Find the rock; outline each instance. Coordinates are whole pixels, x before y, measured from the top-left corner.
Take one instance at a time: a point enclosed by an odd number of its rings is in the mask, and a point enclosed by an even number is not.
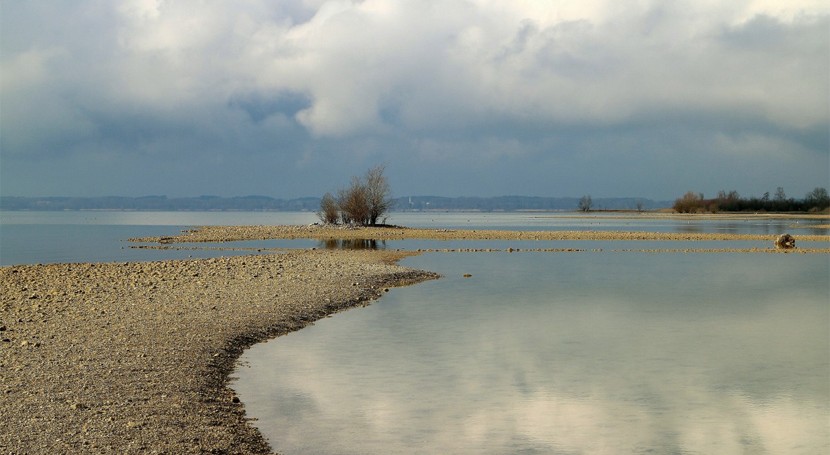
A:
[[[776,248],[781,249],[791,249],[795,248],[795,239],[790,235],[785,233],[778,236],[774,243]]]

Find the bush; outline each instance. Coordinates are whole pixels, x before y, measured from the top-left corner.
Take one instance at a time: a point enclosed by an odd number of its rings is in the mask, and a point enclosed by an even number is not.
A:
[[[321,206],[317,216],[325,223],[337,223],[338,219],[344,224],[377,225],[378,220],[391,208],[392,202],[390,188],[384,173],[385,167],[381,165],[368,170],[364,178],[353,177],[349,187],[339,190],[336,198],[328,192],[321,200]]]
[[[689,191],[682,197],[676,200],[672,208],[677,212],[682,213],[695,213],[704,209],[703,195]]]
[[[320,210],[317,214],[321,221],[327,224],[336,224],[338,221],[340,216],[338,203],[334,196],[330,193],[326,193],[321,200],[320,206]]]

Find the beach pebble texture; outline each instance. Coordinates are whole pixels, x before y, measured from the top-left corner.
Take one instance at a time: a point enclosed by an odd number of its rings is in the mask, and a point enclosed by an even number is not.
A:
[[[405,285],[438,277],[432,273],[409,269],[393,264],[408,253],[373,251],[293,251],[284,253],[191,260],[97,264],[85,263],[1,267],[0,275],[0,453],[33,454],[84,453],[214,453],[271,453],[270,448],[255,428],[246,421],[243,406],[227,384],[238,355],[252,344],[299,329],[331,313],[373,301],[391,286]]]

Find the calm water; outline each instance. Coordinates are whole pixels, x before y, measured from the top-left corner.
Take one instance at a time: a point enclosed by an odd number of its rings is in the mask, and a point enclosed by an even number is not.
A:
[[[827,255],[700,254],[612,252],[619,248],[769,247],[755,242],[468,242],[406,241],[375,244],[381,248],[602,248],[602,252],[550,253],[431,253],[408,259],[406,265],[441,272],[445,278],[392,291],[372,306],[342,313],[301,331],[254,347],[246,353],[234,387],[276,450],[292,453],[825,453],[830,450],[830,262]],[[252,253],[203,249],[179,251],[133,249],[125,240],[129,237],[171,235],[198,225],[305,224],[317,221],[312,213],[74,212],[0,212],[0,264],[96,261],[137,261]],[[394,213],[387,222],[414,227],[541,230],[622,230],[631,231],[826,234],[828,230],[794,225],[794,220],[693,221],[603,217],[575,217],[570,214]],[[325,248],[319,241],[275,241],[235,242],[230,246],[249,248]]]
[[[239,225],[308,224],[318,221],[315,214],[306,212],[136,212],[101,211],[67,212],[26,212],[0,211],[0,265],[66,262],[99,262],[140,261],[239,254],[251,254],[253,251],[218,251],[214,249],[231,247],[252,249],[277,248],[325,248],[327,244],[309,240],[277,240],[215,244],[177,244],[188,250],[151,250],[131,248],[134,244],[125,241],[129,238],[136,237],[176,235],[185,229],[203,225]],[[821,222],[812,220],[771,219],[744,221],[703,219],[692,221],[648,218],[635,215],[624,217],[599,215],[577,216],[571,213],[548,214],[530,213],[415,213],[393,212],[388,219],[388,223],[414,227],[461,229],[568,230],[604,230],[682,232],[718,232],[776,234],[787,232],[795,234],[828,234],[828,229],[808,227]],[[615,242],[475,242],[462,241],[446,242],[409,240],[374,244],[380,248],[426,249],[457,248],[678,248],[700,247],[699,243],[683,244],[679,243]],[[770,247],[764,244],[741,242],[715,242],[712,247]]]
[[[143,261],[238,254],[251,254],[251,251],[241,252],[207,250],[201,249],[181,251],[171,250],[147,250],[132,248],[133,244],[125,240],[135,237],[176,235],[184,229],[202,225],[306,224],[314,221],[315,215],[310,213],[210,212],[123,212],[113,211],[91,212],[25,212],[5,211],[0,213],[0,265],[69,262],[102,262]],[[280,245],[278,241],[256,243],[252,242],[240,246],[256,248],[274,248]],[[199,244],[199,247],[224,245]],[[313,242],[306,242],[308,246],[313,246]]]
[[[830,269],[827,255],[583,253],[430,253],[406,260],[405,265],[439,271],[446,278],[392,291],[372,306],[342,313],[303,330],[254,347],[244,354],[234,387],[275,450],[285,453],[377,454],[398,453],[701,453],[817,454],[830,452]]]

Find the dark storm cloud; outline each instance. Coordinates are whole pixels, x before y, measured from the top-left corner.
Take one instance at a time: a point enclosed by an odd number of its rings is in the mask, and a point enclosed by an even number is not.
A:
[[[0,50],[0,136],[3,194],[261,194],[296,196],[320,194],[377,162],[385,162],[398,192],[443,194],[634,195],[669,199],[691,189],[710,193],[724,188],[759,194],[782,185],[796,195],[828,182],[828,8],[820,2],[621,2],[384,1],[249,1],[200,3],[138,0],[118,2],[24,2],[3,4]]]

